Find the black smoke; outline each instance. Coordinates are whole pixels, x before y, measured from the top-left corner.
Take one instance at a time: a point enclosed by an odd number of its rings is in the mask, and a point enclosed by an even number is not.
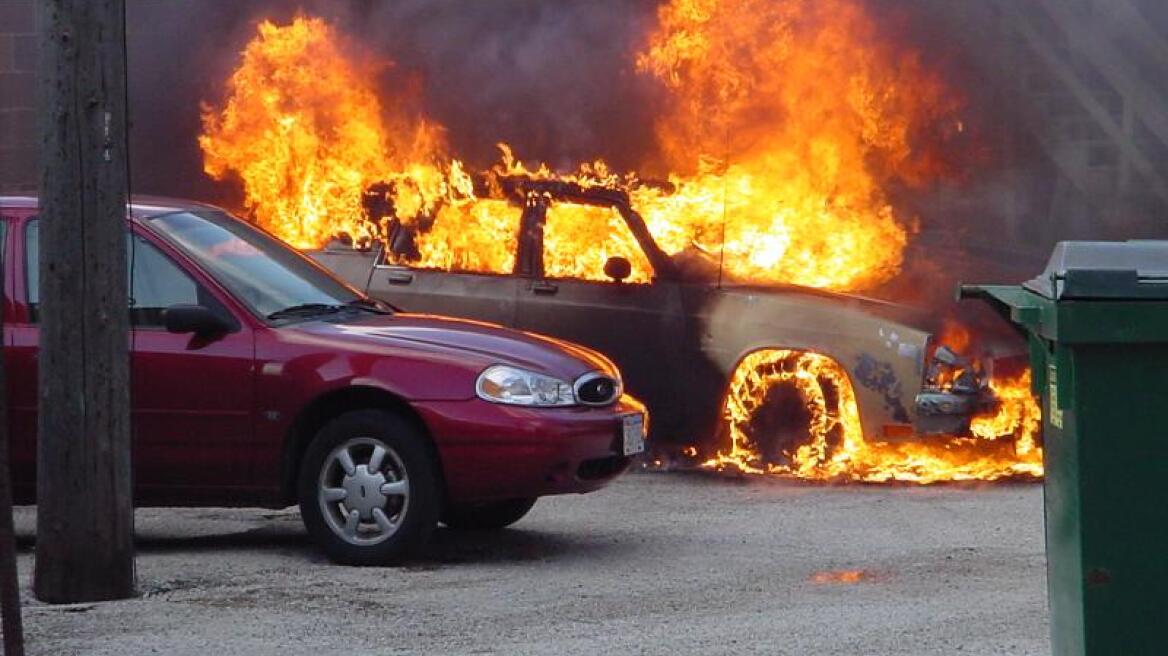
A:
[[[563,169],[602,156],[619,170],[636,168],[654,150],[653,123],[661,96],[659,85],[634,71],[633,59],[654,25],[658,3],[653,0],[302,0],[260,0],[252,2],[128,0],[133,179],[135,191],[209,200],[238,206],[238,189],[203,176],[197,137],[201,102],[221,103],[224,82],[260,19],[288,22],[299,12],[325,17],[375,57],[389,63],[375,82],[383,95],[416,94],[426,114],[447,128],[452,151],[475,167],[496,160],[495,142],[509,142],[521,157]],[[903,275],[877,294],[931,305],[947,303],[957,281],[1016,282],[1037,273],[1057,239],[1162,237],[1166,192],[1124,166],[1123,154],[1090,119],[1059,118],[1061,110],[1083,113],[1074,94],[1058,85],[1067,70],[1080,78],[1101,106],[1121,116],[1127,102],[1072,39],[1061,36],[1035,0],[985,0],[943,3],[932,0],[864,0],[887,36],[916,50],[963,95],[965,128],[951,162],[954,174],[938,185],[889,189],[898,214],[915,227]],[[1168,11],[1160,0],[1112,0],[1090,3],[1095,9],[1074,9],[1076,20],[1111,40],[1141,80],[1154,80],[1168,54],[1138,48],[1168,42]],[[1138,112],[1130,138],[1136,147],[1153,146],[1146,156],[1153,166],[1168,172],[1168,145],[1139,122]],[[1035,53],[1016,17],[1021,10],[1030,31],[1045,35],[1066,60],[1053,68]],[[1090,187],[1115,169],[1127,176],[1115,189]],[[1066,120],[1053,137],[1042,132],[1053,120]],[[1086,167],[1087,176],[1072,176],[1075,166]],[[1151,103],[1142,112],[1164,112]]]
[[[450,0],[288,2],[283,0],[236,3],[200,0],[179,3],[132,0],[128,1],[131,109],[135,188],[144,191],[231,203],[238,198],[229,186],[209,180],[202,173],[201,155],[195,139],[200,127],[200,102],[221,103],[224,83],[260,19],[287,22],[299,13],[324,17],[386,65],[376,84],[384,97],[420,94],[425,113],[448,130],[448,139],[459,157],[484,168],[498,158],[497,141],[511,144],[519,156],[565,169],[602,155],[618,168],[631,169],[652,146],[652,86],[637,78],[631,59],[652,26],[657,4],[646,0],[561,1],[497,0],[472,3]]]

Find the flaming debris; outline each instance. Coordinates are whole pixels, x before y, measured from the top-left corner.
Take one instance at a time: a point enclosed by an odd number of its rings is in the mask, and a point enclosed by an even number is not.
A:
[[[975,419],[972,428],[973,437],[931,437],[909,443],[867,441],[862,432],[854,392],[845,371],[833,360],[817,354],[782,350],[760,350],[746,357],[731,380],[724,408],[725,423],[732,444],[729,451],[720,453],[702,465],[716,470],[732,469],[751,474],[776,474],[816,480],[898,481],[924,483],[953,480],[988,480],[1042,476],[1042,449],[1036,444],[1042,416],[1031,394],[1029,371],[1014,379],[992,381],[991,386],[1002,402],[994,414]],[[761,433],[757,420],[774,391],[784,387],[792,389],[806,409],[809,421],[797,444],[767,444],[769,436]]]
[[[851,584],[870,581],[875,578],[870,572],[863,570],[828,570],[815,572],[808,578],[811,582],[819,584]]]

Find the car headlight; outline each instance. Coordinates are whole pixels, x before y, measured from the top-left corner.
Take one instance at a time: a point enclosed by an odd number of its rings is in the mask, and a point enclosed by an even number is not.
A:
[[[570,384],[556,378],[518,368],[505,365],[495,365],[482,372],[476,381],[476,392],[479,397],[490,402],[516,405],[554,407],[576,405],[576,399]]]

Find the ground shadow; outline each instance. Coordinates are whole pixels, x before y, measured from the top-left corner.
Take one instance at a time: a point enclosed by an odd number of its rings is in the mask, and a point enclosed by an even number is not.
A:
[[[417,561],[416,566],[431,567],[446,565],[554,560],[561,561],[587,556],[592,559],[606,552],[634,548],[632,541],[622,541],[581,531],[577,533],[561,533],[527,530],[521,526],[497,531],[473,531],[457,530],[440,527],[434,533],[424,555]]]
[[[581,532],[568,534],[511,528],[497,531],[466,531],[449,529],[441,526],[436,529],[423,553],[417,558],[407,563],[406,567],[429,568],[466,564],[482,564],[571,559],[635,547],[633,541]],[[154,532],[136,537],[135,544],[138,554],[171,554],[185,552],[225,552],[249,549],[278,551],[286,557],[291,554],[312,562],[325,562],[326,558],[300,525],[290,526],[283,522],[239,531],[176,536]],[[23,533],[16,536],[18,551],[30,553],[35,549],[35,534]]]
[[[155,533],[136,536],[135,547],[139,553],[165,553],[187,551],[211,551],[266,547],[297,548],[311,549],[315,547],[305,532],[293,532],[281,527],[258,527],[242,531],[194,535],[170,536]],[[34,534],[17,534],[16,541],[18,551],[31,551],[35,550],[36,539]]]

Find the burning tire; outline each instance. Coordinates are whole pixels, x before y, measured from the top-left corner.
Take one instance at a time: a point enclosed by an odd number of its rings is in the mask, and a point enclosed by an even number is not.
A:
[[[441,516],[440,521],[449,528],[461,530],[497,530],[510,526],[526,515],[536,502],[536,498],[521,498],[498,501],[464,504],[451,504],[446,507]]]
[[[823,466],[850,441],[862,440],[858,412],[849,379],[840,365],[830,358],[816,353],[776,349],[752,352],[742,360],[729,381],[724,409],[726,429],[731,441],[731,451],[716,458],[727,464],[733,463],[745,471],[796,471]]]
[[[795,384],[780,384],[768,390],[762,402],[742,428],[742,432],[749,440],[761,461],[767,465],[788,465],[799,447],[810,442],[813,438],[811,425],[813,413],[808,406],[806,397]]]
[[[309,445],[301,464],[298,489],[301,514],[309,533],[333,561],[355,565],[377,565],[398,563],[418,551],[425,543],[436,526],[440,504],[437,467],[426,447],[425,438],[413,425],[394,414],[376,409],[344,413],[324,426]]]

